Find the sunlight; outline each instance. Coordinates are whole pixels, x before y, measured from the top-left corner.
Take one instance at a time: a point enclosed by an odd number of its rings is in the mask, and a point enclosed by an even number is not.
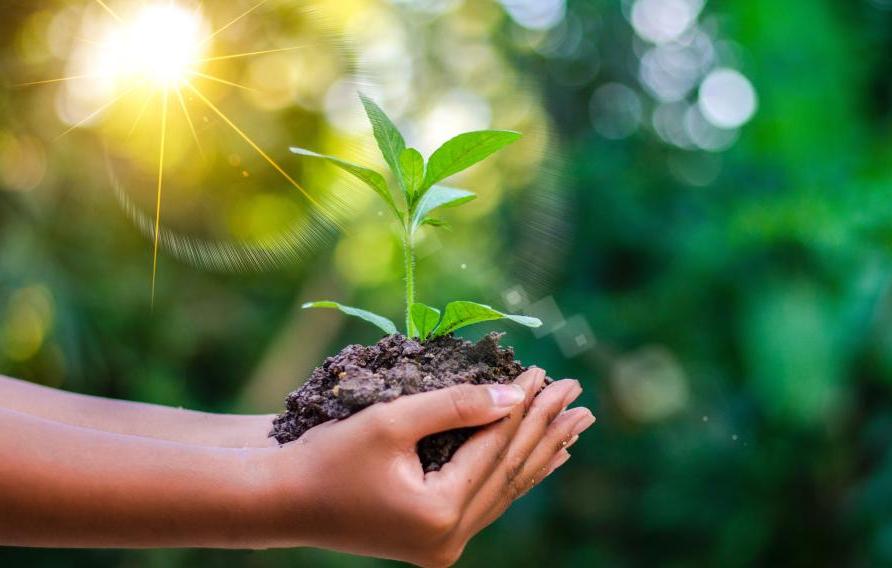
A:
[[[165,171],[169,143],[177,134],[168,131],[171,97],[175,97],[199,153],[204,156],[196,126],[192,119],[184,92],[201,103],[233,131],[316,209],[328,217],[332,214],[262,148],[220,108],[205,95],[197,83],[207,81],[251,91],[256,89],[204,71],[202,67],[209,62],[241,58],[300,49],[302,45],[224,54],[213,54],[211,43],[214,38],[265,4],[267,0],[261,0],[214,30],[200,13],[201,3],[182,6],[171,0],[142,1],[134,12],[124,12],[120,15],[104,0],[94,0],[111,18],[100,41],[87,40],[90,47],[81,60],[85,63],[72,75],[23,83],[18,86],[35,86],[59,83],[83,83],[89,86],[85,91],[101,102],[98,108],[86,111],[68,121],[70,125],[57,139],[92,122],[128,97],[132,99],[124,112],[134,115],[128,136],[134,135],[142,123],[149,121],[158,127],[159,134],[155,184],[155,212],[150,232],[153,242],[151,284],[151,300],[154,305],[162,229],[162,196],[168,175]],[[157,113],[149,108],[158,104]]]
[[[133,20],[112,28],[102,44],[103,56],[96,58],[95,74],[129,80],[143,80],[165,87],[176,87],[191,73],[200,62],[203,54],[207,29],[200,14],[177,4],[146,4],[139,9]]]

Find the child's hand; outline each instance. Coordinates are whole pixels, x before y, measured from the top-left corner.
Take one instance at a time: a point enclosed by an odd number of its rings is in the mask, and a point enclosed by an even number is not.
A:
[[[514,501],[567,459],[566,447],[595,420],[589,410],[581,408],[561,413],[582,392],[578,382],[569,380],[553,383],[537,396],[546,375],[541,369],[532,369],[519,377],[514,386],[460,386],[401,398],[389,403],[374,405],[343,421],[326,423],[309,431],[299,440],[270,452],[269,532],[280,537],[270,542],[275,546],[309,545],[408,561],[419,565],[444,566],[457,561],[469,539],[499,516]],[[440,471],[424,474],[416,450],[417,441],[428,435],[461,427],[477,426],[493,423],[468,440]],[[529,409],[524,417],[524,402]]]

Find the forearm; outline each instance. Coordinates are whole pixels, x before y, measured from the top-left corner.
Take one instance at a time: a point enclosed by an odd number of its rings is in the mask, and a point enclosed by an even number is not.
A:
[[[268,456],[277,449],[235,449],[200,447],[73,427],[27,415],[0,409],[0,545],[71,547],[199,547],[259,548],[269,545],[262,528],[270,509]]]
[[[221,447],[258,447],[271,445],[267,435],[271,427],[272,415],[230,415],[199,412],[156,405],[115,400],[71,393],[0,376],[0,407],[10,410],[66,424],[121,434],[147,437],[184,443]]]

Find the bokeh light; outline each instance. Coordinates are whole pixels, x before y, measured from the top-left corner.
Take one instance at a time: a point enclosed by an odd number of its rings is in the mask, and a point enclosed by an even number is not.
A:
[[[552,28],[564,18],[566,10],[566,0],[500,0],[510,16],[519,24],[527,29],[540,30]]]
[[[52,295],[45,286],[33,285],[16,291],[9,297],[0,326],[0,347],[7,358],[15,362],[22,362],[31,359],[39,352],[52,328],[54,313]]]
[[[636,32],[644,39],[652,43],[661,44],[680,39],[694,24],[703,6],[703,0],[635,0],[631,10],[631,20]]]
[[[16,191],[28,191],[38,186],[45,176],[47,167],[45,150],[39,140],[30,136],[16,136],[9,132],[0,132],[0,175],[5,189]]]
[[[611,382],[621,409],[631,418],[637,421],[648,422],[663,420],[683,410],[689,402],[689,391],[686,377],[683,370],[671,353],[660,347],[645,347],[640,351],[626,356],[617,361],[611,375]]]
[[[709,7],[704,0],[635,0],[623,11],[639,41],[634,47],[638,60],[636,81],[643,91],[642,120],[649,123],[652,131],[663,143],[685,151],[725,152],[738,141],[738,130],[753,118],[758,109],[756,91],[749,79],[734,67],[739,64],[735,48],[723,38],[716,19],[708,17]],[[598,132],[608,139],[622,139],[608,127],[597,128],[600,119],[608,126],[623,102],[613,106],[601,100],[596,91],[592,103],[592,120]],[[616,91],[617,100],[631,101],[627,93],[620,98]],[[634,116],[636,111],[626,111],[627,115]],[[636,103],[624,103],[634,108]],[[671,171],[681,172],[676,166]],[[627,118],[629,124],[635,121]]]
[[[740,127],[751,119],[757,108],[757,104],[755,92],[750,82],[741,74],[735,70],[722,68],[712,71],[704,80],[700,88],[698,101],[699,107],[706,119],[716,126],[722,128],[731,129]]]
[[[599,87],[592,96],[590,109],[592,122],[595,130],[603,136],[610,139],[621,139],[627,137],[636,132],[642,120],[643,114],[643,107],[639,96],[634,90],[620,83],[609,83]]]

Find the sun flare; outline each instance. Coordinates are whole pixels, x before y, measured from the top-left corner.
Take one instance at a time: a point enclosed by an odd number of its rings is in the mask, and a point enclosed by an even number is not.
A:
[[[31,86],[58,83],[89,83],[101,99],[101,104],[75,120],[59,137],[93,122],[116,106],[135,109],[130,134],[140,126],[148,106],[157,105],[158,128],[154,227],[151,284],[151,297],[154,302],[161,228],[162,198],[165,182],[165,157],[167,153],[169,116],[178,106],[184,117],[197,147],[201,151],[198,134],[187,106],[186,98],[197,101],[233,131],[316,209],[326,215],[330,213],[292,177],[238,125],[203,92],[202,82],[210,81],[230,87],[249,88],[203,70],[207,63],[292,50],[302,48],[297,46],[224,54],[214,54],[211,40],[265,4],[268,0],[260,0],[221,26],[212,29],[201,11],[202,2],[179,3],[175,0],[138,1],[138,5],[128,2],[132,10],[119,13],[105,0],[95,0],[108,17],[103,33],[95,38],[80,38],[89,48],[84,58],[73,58],[81,64],[76,73],[68,76],[25,83],[20,86]],[[122,100],[130,100],[132,104],[125,106]]]
[[[200,13],[175,4],[160,3],[142,5],[132,20],[123,22],[111,28],[106,38],[96,48],[100,52],[95,59],[95,74],[127,81],[146,81],[165,88],[175,88],[183,84],[190,74],[199,69],[209,31]]]

